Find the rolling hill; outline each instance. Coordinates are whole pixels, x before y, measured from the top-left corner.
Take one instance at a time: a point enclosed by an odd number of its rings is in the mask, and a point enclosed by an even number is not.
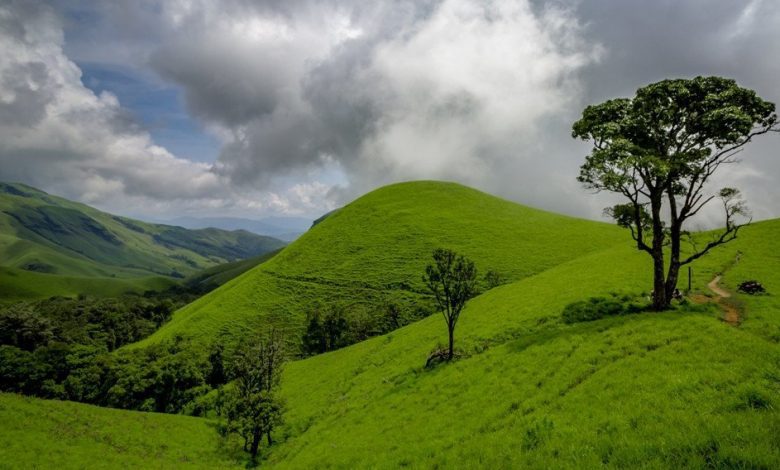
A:
[[[3,420],[0,435],[4,443],[0,450],[0,467],[9,468],[236,468],[241,455],[224,447],[222,441],[214,439],[216,433],[212,422],[192,417],[116,410],[69,402],[28,398],[0,392],[0,414]]]
[[[215,229],[189,230],[180,227],[150,224],[101,212],[91,207],[51,195],[25,185],[0,183],[0,261],[2,281],[9,286],[24,278],[24,289],[14,291],[29,297],[46,297],[52,295],[87,292],[96,295],[130,287],[138,290],[170,284],[167,280],[181,278],[217,264],[256,256],[281,248],[285,243],[273,238],[260,236],[244,231],[226,231]],[[54,286],[50,292],[46,285]]]
[[[434,316],[382,337],[289,365],[283,386],[289,409],[289,438],[273,451],[270,462],[281,468],[323,467],[344,468],[355,466],[378,468],[416,467],[507,468],[777,468],[780,458],[776,437],[780,434],[780,304],[775,293],[780,289],[780,219],[749,226],[735,243],[721,248],[695,265],[694,291],[711,294],[706,286],[715,274],[723,272],[723,285],[735,294],[738,282],[758,278],[772,294],[761,296],[735,295],[743,320],[737,328],[722,321],[723,311],[714,304],[691,305],[669,313],[644,313],[570,325],[561,323],[560,312],[567,303],[613,292],[643,292],[650,281],[647,258],[626,243],[567,262],[539,274],[482,294],[468,305],[458,326],[459,341],[468,356],[452,364],[430,370],[424,368],[426,354],[447,335],[442,320]]]
[[[320,306],[341,305],[354,315],[371,314],[393,303],[408,311],[420,308],[430,309],[430,300],[422,283],[421,275],[433,249],[440,247],[451,248],[472,258],[481,272],[494,271],[507,281],[515,281],[541,272],[572,259],[609,247],[624,240],[624,233],[612,225],[563,216],[525,207],[454,183],[424,181],[397,184],[381,188],[362,197],[328,216],[269,261],[247,272],[177,312],[169,323],[137,347],[179,336],[193,338],[196,344],[221,338],[229,343],[257,328],[275,327],[288,330],[291,337],[299,334],[307,313]]]
[[[572,225],[571,230],[598,232],[606,238],[602,247],[585,244],[583,250],[532,271],[518,268],[515,281],[483,293],[468,304],[455,333],[463,358],[431,369],[424,368],[426,354],[447,336],[441,317],[434,316],[353,346],[288,364],[282,381],[286,423],[262,465],[279,468],[777,468],[780,463],[780,299],[780,220],[761,222],[744,229],[737,241],[718,249],[694,265],[693,294],[701,300],[712,294],[706,286],[716,274],[722,274],[721,286],[732,292],[742,320],[736,327],[723,321],[723,310],[714,302],[684,305],[673,311],[616,316],[592,322],[564,324],[560,312],[566,304],[593,296],[646,291],[650,278],[648,258],[631,247],[625,232],[615,238],[600,224],[563,218],[509,205],[513,210]],[[102,413],[130,423],[125,446],[107,448],[99,442],[113,442],[117,422],[95,419],[89,435],[68,434],[53,449],[66,462],[113,461],[117,453],[130,456],[130,466],[167,465],[170,455],[189,455],[195,445],[210,449],[202,430],[209,421],[153,414],[158,423],[151,434],[132,426],[151,415],[1,396],[0,420],[18,423],[23,409],[31,427],[14,431],[25,447],[12,449],[9,458],[23,466],[52,462],[45,438],[64,426],[56,417],[59,409],[78,411],[71,427]],[[136,460],[137,449],[157,448],[157,429],[169,429],[180,426],[156,460]],[[738,295],[735,285],[746,279],[759,279],[770,293],[759,296]],[[564,251],[570,238],[559,234],[535,247],[545,253]],[[435,188],[483,200],[487,196],[457,186],[422,183],[418,189]],[[264,264],[217,291],[255,281]],[[399,200],[385,189],[368,196],[377,201]],[[459,242],[476,258],[483,244],[464,241]],[[224,450],[222,460],[209,454],[203,462],[229,462],[230,451]],[[518,258],[518,266],[526,266],[536,258],[531,252]],[[368,233],[383,241],[389,226]],[[337,280],[349,269],[322,272]],[[395,220],[402,218],[389,209],[382,214]],[[397,244],[383,251],[391,261]],[[394,207],[410,217],[406,203]],[[292,246],[299,253],[306,253],[306,246]],[[365,243],[356,256],[371,250]],[[212,447],[221,441],[214,430]],[[509,203],[487,198],[499,206]],[[359,268],[343,259],[343,266]],[[191,431],[192,439],[178,438]],[[389,189],[411,189],[414,184]],[[399,266],[395,279],[404,277]],[[339,213],[350,215],[349,206]],[[383,258],[374,250],[372,259]]]

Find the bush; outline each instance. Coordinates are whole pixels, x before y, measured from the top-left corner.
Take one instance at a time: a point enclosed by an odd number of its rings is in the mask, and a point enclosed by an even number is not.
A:
[[[765,288],[757,281],[753,280],[748,280],[750,281],[745,281],[739,284],[738,289],[741,292],[752,295],[760,294],[766,292]]]
[[[492,289],[498,287],[504,283],[503,275],[502,277],[497,271],[491,270],[485,274],[484,278],[488,289]]]
[[[614,316],[631,313],[637,313],[643,311],[647,306],[630,296],[620,296],[614,295],[610,297],[593,297],[587,300],[575,302],[567,305],[563,310],[561,315],[564,322],[568,324],[587,321],[594,321],[609,316]]]

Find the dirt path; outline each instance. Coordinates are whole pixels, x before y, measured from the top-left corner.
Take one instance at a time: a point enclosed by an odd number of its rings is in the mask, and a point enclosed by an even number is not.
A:
[[[718,285],[721,279],[721,275],[717,275],[707,286],[713,292],[717,295],[715,302],[719,304],[724,311],[723,320],[733,326],[738,326],[741,322],[741,318],[739,310],[731,303],[724,300],[730,298],[732,294],[725,290]]]
[[[728,298],[732,295],[718,286],[721,279],[721,275],[718,275],[706,286],[717,295],[722,298]]]

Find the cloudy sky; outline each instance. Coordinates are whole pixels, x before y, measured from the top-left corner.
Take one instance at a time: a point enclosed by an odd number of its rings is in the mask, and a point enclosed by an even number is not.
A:
[[[574,179],[588,147],[570,138],[570,127],[585,105],[618,96],[631,96],[638,87],[665,78],[715,74],[732,77],[770,101],[780,101],[780,11],[775,0],[650,1],[636,0],[397,0],[382,2],[351,0],[193,0],[61,1],[0,0],[0,180],[23,182],[118,213],[145,218],[161,218],[181,215],[299,215],[314,217],[382,184],[409,179],[456,180],[532,206],[598,219],[607,199],[587,194]],[[742,156],[744,161],[721,176],[744,190],[757,218],[779,217],[780,136],[772,135],[755,142]]]

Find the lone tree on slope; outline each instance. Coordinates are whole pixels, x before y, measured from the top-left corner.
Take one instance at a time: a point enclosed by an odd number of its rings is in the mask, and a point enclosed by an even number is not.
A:
[[[232,377],[235,381],[235,387],[226,405],[226,412],[228,420],[228,429],[238,433],[245,439],[245,449],[251,454],[253,462],[256,457],[261,439],[265,435],[268,445],[272,445],[272,430],[282,422],[282,403],[278,395],[278,390],[285,358],[283,340],[276,331],[271,331],[267,337],[242,345],[237,349],[233,361]]]
[[[438,249],[433,252],[434,264],[427,266],[423,280],[434,295],[439,309],[443,315],[447,324],[449,339],[449,346],[447,360],[452,360],[454,353],[454,330],[462,310],[467,300],[472,297],[475,291],[477,272],[473,262],[461,255],[457,255],[454,251],[445,249]]]
[[[698,77],[693,79],[664,80],[639,89],[633,99],[615,99],[587,107],[582,116],[573,126],[573,137],[593,142],[592,151],[580,169],[579,181],[589,189],[614,192],[622,195],[629,201],[604,210],[621,226],[629,229],[638,249],[647,252],[652,258],[654,275],[653,308],[658,311],[668,308],[677,284],[680,268],[703,256],[713,248],[736,238],[740,225],[737,218],[749,215],[737,189],[725,188],[714,194],[707,193],[707,183],[722,165],[737,162],[735,156],[757,135],[779,131],[774,104],[763,100],[752,90],[739,87],[734,80],[717,77]],[[681,256],[681,237],[689,236],[682,225],[716,197],[721,199],[725,213],[725,228],[702,247],[692,243],[691,253]],[[667,271],[664,256],[667,245],[670,257]]]

